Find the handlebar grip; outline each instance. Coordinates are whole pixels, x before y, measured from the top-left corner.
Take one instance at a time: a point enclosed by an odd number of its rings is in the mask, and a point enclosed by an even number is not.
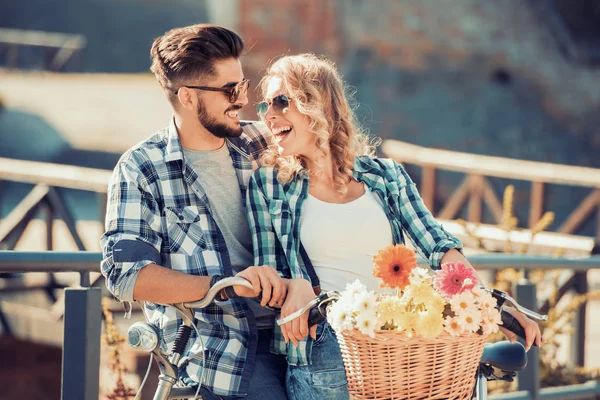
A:
[[[321,313],[318,307],[315,307],[309,310],[308,325],[309,328],[315,325],[319,324],[326,319]]]
[[[526,339],[526,335],[524,329],[520,324],[515,317],[514,317],[508,312],[504,310],[501,310],[501,314],[502,326],[503,327],[514,333],[522,339]],[[533,346],[537,346],[534,341]]]

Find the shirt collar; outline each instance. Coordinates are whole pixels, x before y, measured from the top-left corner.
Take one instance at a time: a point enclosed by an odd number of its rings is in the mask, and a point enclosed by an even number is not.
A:
[[[177,128],[174,117],[173,115],[167,129],[167,142],[165,158],[167,162],[182,160],[184,159],[183,151],[179,137]],[[243,156],[249,158],[248,154],[242,150],[244,143],[241,137],[225,138],[227,147],[231,150],[232,149]],[[243,125],[242,127],[243,131],[245,128]]]

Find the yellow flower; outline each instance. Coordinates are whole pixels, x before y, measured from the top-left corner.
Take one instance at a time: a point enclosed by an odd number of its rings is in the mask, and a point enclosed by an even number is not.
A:
[[[434,289],[430,284],[423,282],[409,285],[406,290],[404,295],[412,300],[415,304],[428,303],[430,300],[436,293]]]
[[[431,312],[420,312],[416,318],[415,327],[415,332],[425,339],[432,339],[436,337],[442,333],[444,327],[444,323],[443,318],[441,313]]]
[[[378,277],[382,279],[381,287],[397,288],[403,290],[409,283],[409,279],[412,269],[417,266],[417,260],[414,251],[402,245],[393,245],[380,250],[373,258],[374,263],[373,276]]]
[[[409,310],[404,310],[397,314],[397,319],[394,320],[396,323],[398,331],[404,331],[408,337],[412,337],[413,329],[414,329],[417,316],[415,313]]]
[[[396,321],[400,313],[404,311],[404,304],[401,299],[396,296],[383,296],[377,305],[378,323],[381,326],[388,324],[393,325],[397,325]]]
[[[445,308],[446,303],[442,297],[436,292],[434,290],[434,293],[425,303],[426,306],[428,311],[442,314]]]

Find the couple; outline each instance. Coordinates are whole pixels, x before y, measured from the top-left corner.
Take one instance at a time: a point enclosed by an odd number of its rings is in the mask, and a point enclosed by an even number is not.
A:
[[[202,369],[208,384],[200,389],[204,399],[273,399],[348,398],[345,375],[336,337],[327,322],[308,330],[306,316],[276,328],[274,321],[278,314],[266,305],[280,309],[283,318],[305,305],[319,289],[340,290],[358,277],[373,289],[376,285],[371,274],[372,256],[386,245],[403,242],[406,234],[435,269],[443,262],[467,262],[460,252],[460,242],[442,229],[424,206],[414,184],[399,163],[371,156],[373,148],[358,127],[342,81],[332,62],[307,54],[282,57],[268,69],[260,87],[265,100],[258,107],[265,124],[240,122],[237,111],[246,105],[249,81],[245,79],[239,59],[245,47],[241,38],[230,30],[214,25],[195,25],[169,31],[152,44],[152,69],[173,107],[173,117],[168,127],[127,151],[117,164],[110,182],[105,234],[101,238],[103,257],[101,268],[111,293],[123,301],[144,300],[149,321],[159,326],[164,344],[171,346],[181,320],[172,308],[160,304],[194,301],[204,296],[211,285],[227,276],[240,276],[251,282],[254,290],[239,287],[226,289],[212,306],[194,313],[205,347],[194,334],[179,367],[183,383],[196,386]],[[538,324],[513,311],[527,332],[527,346],[540,341]],[[202,351],[207,362],[202,367]]]

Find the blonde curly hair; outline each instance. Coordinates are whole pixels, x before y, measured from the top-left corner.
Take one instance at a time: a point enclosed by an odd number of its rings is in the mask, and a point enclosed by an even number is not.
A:
[[[309,118],[309,131],[316,136],[317,156],[316,163],[330,152],[333,162],[333,177],[339,193],[345,197],[347,193],[347,186],[351,180],[355,157],[361,155],[373,155],[378,142],[370,138],[357,122],[352,104],[354,92],[343,81],[333,62],[324,57],[319,57],[310,53],[289,56],[285,56],[279,59],[269,67],[260,84],[263,96],[266,94],[269,82],[274,78],[280,78],[284,91],[293,101],[298,111]],[[263,153],[261,160],[263,165],[276,166],[278,173],[278,181],[284,184],[289,182],[302,172],[309,172],[318,175],[321,171],[307,171],[305,158],[299,155],[281,156],[276,145]]]

